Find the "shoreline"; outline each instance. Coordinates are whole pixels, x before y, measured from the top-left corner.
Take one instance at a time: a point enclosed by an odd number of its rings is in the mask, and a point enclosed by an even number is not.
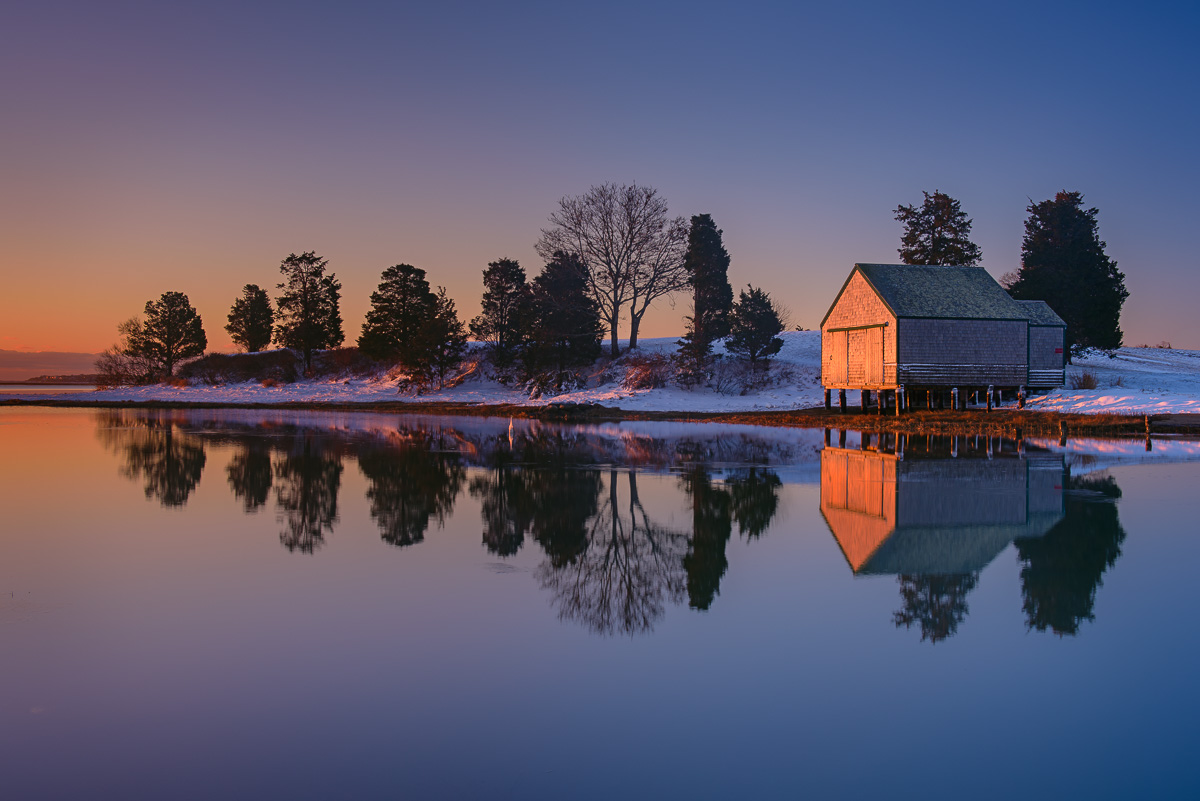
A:
[[[276,403],[187,402],[183,401],[95,401],[68,399],[0,399],[0,408],[40,407],[63,408],[202,409],[261,409],[307,411],[327,411],[535,419],[551,422],[612,422],[629,421],[706,422],[775,427],[847,429],[912,434],[964,433],[1009,436],[1080,434],[1120,436],[1173,435],[1200,435],[1200,414],[1123,415],[1117,414],[1078,414],[1022,409],[917,410],[898,415],[849,409],[844,413],[819,407],[789,410],[696,412],[627,410],[594,404],[529,406],[513,404],[458,403],[445,401],[411,402],[357,402],[303,401]]]

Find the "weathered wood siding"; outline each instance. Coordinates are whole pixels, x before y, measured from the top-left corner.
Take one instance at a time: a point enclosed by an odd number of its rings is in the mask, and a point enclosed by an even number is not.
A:
[[[1059,327],[1037,326],[1030,326],[1029,335],[1030,339],[1028,387],[1056,387],[1063,386],[1065,382],[1064,366],[1065,362],[1064,345],[1065,330]]]
[[[822,327],[822,384],[827,387],[872,388],[894,385],[896,354],[896,319],[862,276],[855,272]]]
[[[1013,387],[1027,383],[1028,324],[1025,320],[1007,321],[932,319],[900,319],[897,325],[898,347],[898,382],[905,385],[964,386],[980,386],[991,385]]]

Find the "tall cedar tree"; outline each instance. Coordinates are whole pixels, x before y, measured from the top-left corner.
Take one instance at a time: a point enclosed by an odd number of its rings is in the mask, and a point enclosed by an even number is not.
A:
[[[741,292],[730,316],[730,332],[725,344],[727,351],[745,358],[753,365],[766,361],[781,349],[783,341],[778,335],[784,328],[780,312],[766,291],[748,285],[748,289]]]
[[[291,254],[281,262],[280,270],[285,280],[276,287],[283,291],[276,303],[275,340],[279,345],[302,351],[306,372],[312,369],[312,354],[314,350],[338,347],[344,340],[339,306],[341,285],[333,273],[326,275],[327,260],[310,251],[299,255]]]
[[[1022,250],[1022,264],[1016,274],[1004,277],[1008,291],[1014,298],[1044,300],[1067,324],[1067,340],[1072,354],[1077,355],[1087,347],[1110,351],[1121,347],[1123,336],[1119,323],[1121,309],[1129,294],[1124,285],[1124,275],[1105,253],[1106,243],[1098,239],[1097,208],[1084,209],[1082,193],[1061,191],[1054,199],[1030,204]]]
[[[600,343],[604,331],[596,304],[589,295],[588,267],[574,255],[558,251],[533,282],[530,307],[530,342],[527,352],[528,365],[536,371],[555,370],[555,385],[560,388],[568,368],[591,364],[600,355]]]
[[[895,211],[895,218],[903,224],[902,246],[898,251],[903,263],[910,265],[977,266],[981,258],[981,249],[969,239],[972,221],[961,209],[958,201],[936,190],[933,194],[923,191],[924,201],[920,207],[899,205]]]
[[[489,343],[492,361],[498,367],[505,367],[512,363],[516,351],[525,341],[530,290],[525,271],[516,260],[504,258],[489,264],[483,275],[485,289],[482,300],[482,312],[470,322],[470,331],[476,340]]]
[[[144,320],[132,322],[126,332],[126,355],[146,359],[159,373],[172,377],[174,368],[181,360],[202,355],[207,345],[207,340],[200,317],[185,294],[178,292],[164,292],[158,301],[148,301],[144,308]]]
[[[447,294],[445,287],[439,287],[435,296],[431,315],[426,325],[423,346],[420,354],[424,363],[424,373],[430,378],[437,377],[439,388],[444,388],[447,373],[459,365],[466,350],[468,337],[466,329],[457,314],[454,302]]]
[[[397,361],[412,369],[419,360],[419,352],[425,342],[426,328],[434,313],[436,297],[431,290],[424,270],[408,264],[398,264],[384,270],[378,288],[371,296],[371,308],[367,314],[358,345],[362,352],[373,359]]]
[[[228,316],[228,323],[225,328],[234,343],[249,352],[257,352],[263,350],[270,344],[274,320],[274,313],[267,292],[255,284],[244,285],[242,296],[235,301]]]
[[[728,279],[730,257],[723,244],[722,233],[708,213],[692,216],[684,265],[693,294],[693,315],[687,319],[687,331],[681,343],[680,352],[685,361],[698,368],[709,356],[714,341],[729,334],[729,315],[733,306],[733,290]]]

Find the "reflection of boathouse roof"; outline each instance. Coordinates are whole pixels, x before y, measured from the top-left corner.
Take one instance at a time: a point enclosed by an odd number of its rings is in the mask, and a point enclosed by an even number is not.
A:
[[[822,450],[821,511],[851,568],[857,574],[946,574],[975,572],[988,565],[1013,539],[1042,536],[1062,518],[1063,461],[1059,456],[1018,459],[900,459],[891,454],[835,448]]]

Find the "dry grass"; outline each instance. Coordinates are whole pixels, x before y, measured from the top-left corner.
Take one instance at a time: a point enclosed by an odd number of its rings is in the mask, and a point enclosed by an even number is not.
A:
[[[638,390],[659,388],[665,386],[674,374],[674,366],[671,359],[664,354],[654,354],[646,355],[635,353],[624,359],[625,372],[622,382],[622,388],[629,390]]]
[[[1098,381],[1094,373],[1086,370],[1077,375],[1071,375],[1068,380],[1070,389],[1077,390],[1089,390],[1098,388]]]

